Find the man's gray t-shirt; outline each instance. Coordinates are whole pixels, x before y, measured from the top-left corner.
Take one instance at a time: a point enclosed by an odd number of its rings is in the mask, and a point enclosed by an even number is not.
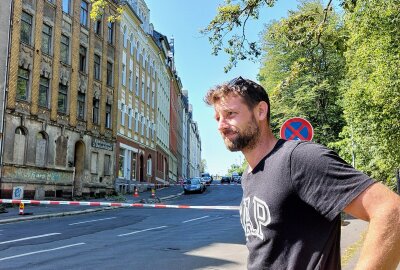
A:
[[[279,140],[272,151],[250,172],[244,173],[242,182],[243,192],[243,197],[240,210],[241,222],[245,232],[249,251],[248,264],[248,269],[254,270],[269,269],[340,269],[340,213],[349,203],[374,182],[370,177],[356,170],[345,162],[334,152],[321,145],[309,142],[289,141]]]

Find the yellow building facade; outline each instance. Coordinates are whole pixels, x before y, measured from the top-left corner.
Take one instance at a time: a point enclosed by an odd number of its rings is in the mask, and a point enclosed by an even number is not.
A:
[[[5,117],[4,148],[1,187],[2,198],[11,197],[14,187],[24,187],[24,198],[37,198],[95,196],[113,192],[115,176],[115,146],[117,130],[116,118],[117,110],[117,87],[119,80],[119,53],[117,45],[119,41],[119,22],[108,22],[106,17],[117,13],[117,6],[112,1],[99,20],[91,20],[89,16],[91,5],[89,0],[18,0],[13,2],[10,26],[11,39],[9,48],[9,60]]]

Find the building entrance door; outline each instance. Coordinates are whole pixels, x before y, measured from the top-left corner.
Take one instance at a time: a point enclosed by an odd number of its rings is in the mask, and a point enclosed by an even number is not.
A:
[[[84,169],[85,153],[85,146],[83,142],[82,141],[78,141],[75,145],[75,149],[74,162],[75,170],[74,179],[73,196],[78,197],[82,196],[82,181]]]

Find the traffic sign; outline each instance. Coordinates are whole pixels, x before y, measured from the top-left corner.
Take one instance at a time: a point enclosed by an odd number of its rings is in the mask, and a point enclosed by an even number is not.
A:
[[[280,130],[280,136],[282,139],[291,140],[300,140],[311,141],[313,137],[313,128],[311,124],[306,119],[298,117],[294,117],[296,118],[292,118],[285,121]]]

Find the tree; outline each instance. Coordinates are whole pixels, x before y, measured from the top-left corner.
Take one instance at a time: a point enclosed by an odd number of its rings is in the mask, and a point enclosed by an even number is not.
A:
[[[341,106],[337,102],[340,98],[339,85],[345,74],[345,61],[343,56],[345,37],[345,33],[338,15],[332,10],[326,12],[320,2],[306,2],[299,6],[299,10],[290,12],[288,17],[267,25],[263,38],[263,58],[259,78],[262,84],[268,91],[271,101],[271,124],[276,135],[284,121],[292,117],[304,117],[312,123],[315,135],[313,140],[325,144],[338,140],[338,135],[344,125]]]
[[[334,145],[339,148],[342,154],[348,155],[351,148],[355,154],[355,164],[357,168],[362,170],[376,179],[387,182],[390,186],[395,187],[395,172],[400,166],[400,149],[397,145],[400,141],[400,68],[400,46],[400,15],[399,10],[400,4],[398,0],[379,1],[375,0],[356,1],[346,11],[345,24],[350,34],[345,55],[347,63],[346,79],[342,87],[344,114],[347,124],[341,135],[343,140]]]
[[[207,169],[207,163],[205,159],[201,159],[200,170],[200,172],[205,172]]]
[[[95,20],[99,19],[109,5],[110,1],[109,3],[110,0],[90,0],[92,4],[91,5],[90,18],[94,20]],[[119,5],[118,4],[117,13],[116,15],[108,15],[107,20],[110,21],[115,21],[120,19],[120,15],[122,14],[123,10],[121,6]]]
[[[244,159],[242,163],[243,164],[232,164],[230,168],[228,170],[228,174],[231,175],[232,175],[233,172],[237,172],[240,175],[242,175],[245,170],[246,169],[248,164],[246,160]]]
[[[201,33],[209,36],[209,40],[213,47],[212,50],[212,54],[217,55],[223,50],[227,54],[229,55],[229,62],[225,68],[225,72],[227,72],[236,65],[238,61],[247,59],[255,62],[262,53],[262,48],[258,45],[258,41],[249,40],[246,36],[246,26],[249,20],[258,20],[260,10],[264,7],[271,7],[275,4],[276,0],[224,0],[224,4],[219,6],[217,9],[217,13],[215,16],[205,28],[201,30]],[[332,0],[329,0],[324,11],[330,11]],[[265,20],[268,18],[262,18]]]
[[[256,41],[249,41],[246,36],[246,25],[249,19],[258,19],[259,15],[259,9],[265,5],[272,7],[276,0],[247,0],[239,1],[225,0],[225,5],[220,5],[217,9],[217,14],[207,27],[200,31],[205,35],[209,35],[209,42],[213,45],[212,54],[217,56],[222,49],[224,40],[228,36],[229,38],[227,42],[228,46],[224,47],[224,52],[230,56],[228,65],[224,68],[226,73],[234,66],[236,66],[238,60],[242,60],[246,59],[253,60],[257,58],[261,53],[261,49]],[[235,28],[240,28],[241,30],[240,34],[231,34]]]

